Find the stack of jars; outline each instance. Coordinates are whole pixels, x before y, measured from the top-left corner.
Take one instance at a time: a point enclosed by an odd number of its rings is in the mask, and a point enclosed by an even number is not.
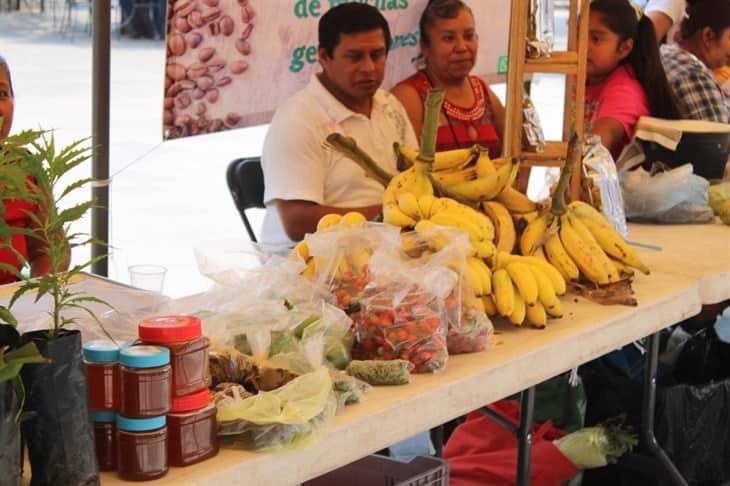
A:
[[[202,336],[200,320],[191,316],[166,316],[144,320],[138,325],[139,341],[134,345],[118,349],[118,362],[100,360],[93,352],[86,356],[92,414],[94,420],[99,462],[102,470],[117,469],[120,477],[127,480],[151,480],[165,475],[169,466],[184,466],[193,464],[214,456],[218,451],[216,431],[215,408],[211,403],[209,390],[208,339]],[[93,380],[99,369],[109,369],[109,385],[102,387]],[[96,408],[102,390],[111,390],[112,398],[105,401],[103,410]],[[113,411],[117,412],[112,423]]]

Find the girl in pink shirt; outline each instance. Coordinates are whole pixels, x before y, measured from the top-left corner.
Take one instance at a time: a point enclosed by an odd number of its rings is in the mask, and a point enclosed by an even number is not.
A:
[[[626,0],[593,0],[590,7],[586,97],[586,119],[590,133],[598,134],[615,159],[632,137],[639,117],[649,115],[660,118],[676,119],[680,117],[674,95],[668,83],[661,61],[651,20]]]

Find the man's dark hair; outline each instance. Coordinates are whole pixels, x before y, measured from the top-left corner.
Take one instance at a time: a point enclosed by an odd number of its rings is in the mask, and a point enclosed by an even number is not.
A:
[[[0,55],[0,70],[4,71],[8,80],[9,87],[11,96],[14,95],[13,91],[12,80],[9,67],[6,60],[4,59],[2,55]]]
[[[366,4],[356,3],[345,3],[332,8],[321,17],[318,28],[319,48],[324,49],[327,55],[331,58],[336,47],[339,43],[341,34],[350,34],[371,31],[377,29],[381,29],[385,38],[387,51],[389,50],[392,42],[390,30],[387,21],[377,8]]]

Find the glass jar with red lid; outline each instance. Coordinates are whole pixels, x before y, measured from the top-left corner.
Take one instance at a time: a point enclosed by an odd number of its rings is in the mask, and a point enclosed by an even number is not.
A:
[[[111,340],[93,340],[83,343],[84,363],[88,388],[89,409],[103,411],[114,411],[118,407],[119,393],[119,364],[120,346]]]
[[[201,320],[194,316],[178,315],[180,316],[163,316],[146,319],[140,322],[138,328],[139,337],[145,343],[163,346],[169,349],[172,369],[172,397],[179,397],[192,394],[208,388],[211,382],[209,367],[209,340],[202,335]]]
[[[120,396],[119,413],[125,417],[132,418],[146,418],[164,415],[170,410],[171,400],[171,376],[170,353],[167,348],[159,346],[137,345],[124,348],[120,353]]]
[[[168,459],[171,466],[181,467],[197,463],[214,456],[218,453],[219,447],[217,436],[216,408],[211,402],[210,392],[206,389],[191,395],[173,398],[171,410],[167,417],[168,441]]]
[[[94,435],[96,454],[100,471],[112,471],[116,469],[117,463],[117,451],[116,416],[115,412],[105,411],[92,411],[91,416],[94,428]]]
[[[124,480],[135,481],[145,481],[155,479],[163,476],[168,472],[167,439],[166,416],[141,419],[134,419],[117,415],[116,421],[117,429],[117,467],[119,476]]]

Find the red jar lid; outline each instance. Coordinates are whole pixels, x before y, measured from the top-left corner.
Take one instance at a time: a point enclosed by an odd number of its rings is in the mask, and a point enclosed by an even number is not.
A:
[[[173,397],[170,413],[185,413],[204,408],[210,404],[211,397],[208,389],[201,390],[202,391],[179,397]]]
[[[174,316],[164,316],[149,318],[141,321],[138,326],[139,338],[148,343],[159,344],[176,343],[190,341],[200,338],[202,334],[201,320],[194,316],[180,315]]]

